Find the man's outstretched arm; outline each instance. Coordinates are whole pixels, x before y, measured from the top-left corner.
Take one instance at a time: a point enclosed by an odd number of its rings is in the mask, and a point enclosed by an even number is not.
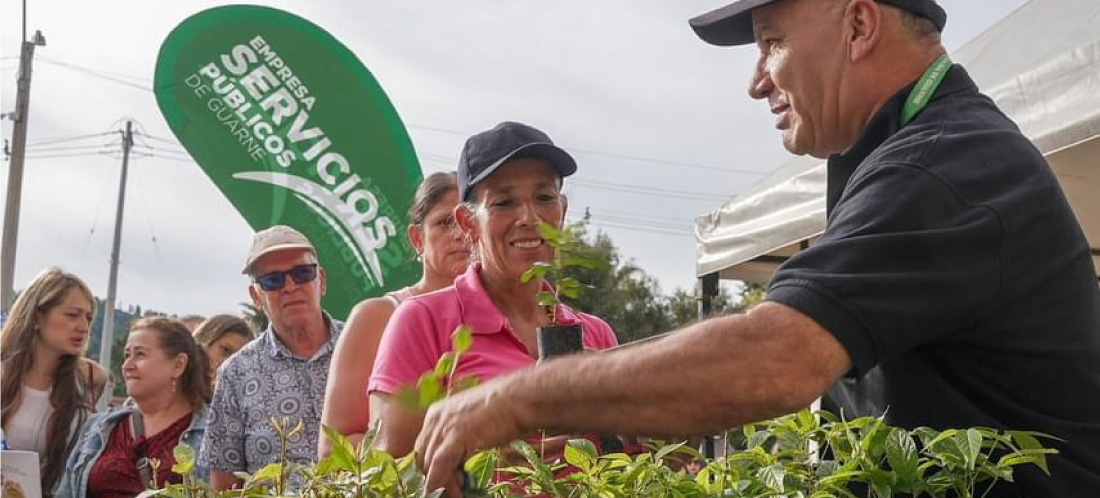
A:
[[[747,314],[719,317],[694,324],[657,341],[615,351],[565,358],[497,379],[432,406],[416,444],[419,463],[428,473],[428,485],[434,488],[449,483],[453,491],[454,473],[464,458],[481,449],[502,445],[523,434],[540,429],[574,433],[598,431],[627,435],[674,436],[713,434],[734,426],[794,412],[809,405],[852,366],[842,345],[816,322],[796,310],[777,303],[764,303]]]

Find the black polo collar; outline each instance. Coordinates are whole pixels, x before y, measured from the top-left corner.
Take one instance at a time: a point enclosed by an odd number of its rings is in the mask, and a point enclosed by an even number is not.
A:
[[[853,146],[843,153],[833,155],[828,158],[827,175],[827,214],[831,212],[840,199],[851,176],[869,155],[890,138],[902,129],[901,120],[902,109],[909,94],[918,81],[914,80],[889,99],[875,114]],[[930,108],[945,96],[961,92],[977,92],[978,88],[964,68],[956,63],[948,72],[929,103]]]

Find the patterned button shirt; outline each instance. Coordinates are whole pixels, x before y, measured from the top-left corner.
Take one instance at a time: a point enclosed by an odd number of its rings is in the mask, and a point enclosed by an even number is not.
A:
[[[320,421],[331,356],[344,323],[330,319],[326,312],[324,318],[329,330],[329,340],[310,358],[302,358],[294,355],[276,336],[271,327],[224,362],[219,370],[207,427],[199,458],[209,469],[232,473],[239,471],[254,473],[265,465],[279,461],[279,438],[269,421],[273,417],[289,416],[291,428],[301,419],[305,428],[289,440],[287,447],[288,462],[306,464],[316,459]]]

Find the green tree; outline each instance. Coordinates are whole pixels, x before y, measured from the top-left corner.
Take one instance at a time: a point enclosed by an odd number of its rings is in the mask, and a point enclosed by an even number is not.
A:
[[[665,298],[666,311],[669,316],[670,323],[672,328],[678,328],[698,320],[699,316],[699,299],[696,293],[677,288],[673,293]],[[726,288],[720,288],[719,293],[712,301],[711,315],[715,316],[742,311],[744,309],[739,303],[735,303],[733,297]]]
[[[252,328],[257,334],[261,333],[267,329],[269,321],[263,309],[260,308],[251,303],[245,302],[240,303],[244,309],[243,314],[243,318]]]
[[[581,242],[581,253],[608,262],[596,268],[568,268],[564,274],[590,286],[575,299],[563,299],[574,309],[595,315],[608,322],[616,333],[620,343],[630,342],[675,329],[698,319],[698,300],[693,292],[677,289],[670,295],[663,295],[655,279],[632,262],[624,259],[610,237],[604,232],[589,233],[587,223],[582,221],[573,224],[569,227]],[[759,302],[763,295],[763,285],[749,285],[738,300],[723,288],[712,304],[712,314],[724,314],[743,310],[749,305]]]
[[[624,261],[617,248],[607,234],[601,232],[590,236],[585,222],[579,222],[569,226],[582,242],[582,253],[608,262],[596,268],[569,268],[563,273],[591,287],[582,291],[576,299],[563,299],[573,308],[599,317],[608,322],[617,335],[621,343],[637,340],[668,330],[670,323],[663,305],[658,285],[655,280],[630,261]]]

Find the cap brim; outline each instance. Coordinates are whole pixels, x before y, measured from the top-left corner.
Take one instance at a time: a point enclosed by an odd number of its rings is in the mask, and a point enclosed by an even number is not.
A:
[[[532,157],[543,159],[556,170],[557,174],[562,178],[575,174],[577,168],[575,160],[564,150],[550,143],[543,143],[539,142],[525,145],[514,150],[485,169],[467,183],[471,187],[482,181],[510,160],[519,158]],[[467,189],[467,193],[473,189]]]
[[[740,0],[730,4],[695,17],[689,20],[690,25],[700,39],[710,44],[720,46],[734,46],[754,43],[752,19],[752,10],[777,0]]]
[[[245,266],[242,270],[242,274],[248,274],[255,262],[264,256],[271,253],[288,250],[307,250],[313,252],[316,256],[316,250],[312,245],[292,243],[293,244],[283,244],[277,245],[267,248],[254,256],[247,261]]]

